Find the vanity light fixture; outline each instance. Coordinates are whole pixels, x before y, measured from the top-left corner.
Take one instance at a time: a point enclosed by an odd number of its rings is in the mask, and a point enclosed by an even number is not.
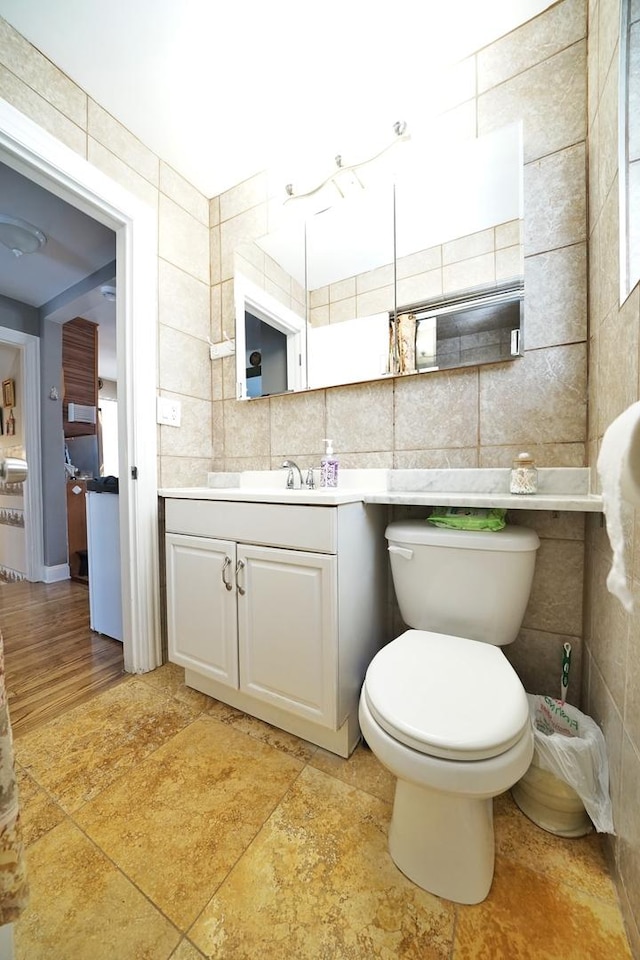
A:
[[[363,185],[357,175],[358,170],[383,156],[398,143],[409,139],[410,135],[407,131],[407,123],[403,121],[396,121],[393,126],[393,139],[379,151],[370,157],[356,163],[345,166],[341,154],[334,157],[337,169],[328,176],[312,189],[303,193],[296,193],[292,183],[287,184],[285,188],[286,196],[284,204],[291,200],[308,198],[318,193],[326,186],[331,183],[335,186],[342,198],[355,187],[363,188]]]
[[[36,227],[26,221],[8,215],[0,214],[0,242],[10,249],[16,258],[28,254],[37,252],[46,242],[46,235]]]
[[[340,195],[343,198],[357,190],[364,189],[364,185],[357,174],[357,170],[353,167],[344,167],[341,155],[337,155],[335,159],[337,170],[333,175],[332,182]]]

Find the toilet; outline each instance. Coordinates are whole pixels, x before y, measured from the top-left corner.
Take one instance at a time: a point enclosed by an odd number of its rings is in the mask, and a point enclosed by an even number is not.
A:
[[[539,540],[535,531],[510,524],[497,532],[437,528],[422,520],[390,523],[386,531],[394,585],[400,611],[410,629],[381,649],[370,663],[361,692],[359,714],[362,735],[372,751],[397,779],[389,839],[389,853],[400,870],[422,889],[455,902],[471,904],[485,900],[491,886],[494,867],[493,797],[511,788],[529,768],[535,748],[525,689],[500,648],[516,640],[529,598]]]

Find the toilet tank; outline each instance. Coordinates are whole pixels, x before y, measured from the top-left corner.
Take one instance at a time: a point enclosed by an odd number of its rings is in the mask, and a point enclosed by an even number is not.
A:
[[[498,532],[453,530],[435,527],[421,519],[390,523],[386,530],[394,586],[401,614],[406,625],[418,629],[465,637],[501,646],[513,642],[518,634],[529,598],[539,540],[534,530],[509,524]]]

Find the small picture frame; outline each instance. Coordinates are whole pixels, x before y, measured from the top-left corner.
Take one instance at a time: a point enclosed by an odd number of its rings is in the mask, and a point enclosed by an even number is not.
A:
[[[15,383],[13,379],[7,379],[2,381],[2,406],[11,408],[15,406]]]

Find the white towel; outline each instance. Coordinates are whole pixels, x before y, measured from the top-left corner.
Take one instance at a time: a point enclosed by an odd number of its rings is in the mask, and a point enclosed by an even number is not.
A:
[[[610,592],[617,597],[628,612],[633,610],[633,599],[627,585],[624,551],[625,547],[621,513],[623,498],[640,507],[640,402],[636,402],[615,419],[605,431],[597,464],[597,469],[602,488],[603,503],[608,535],[613,553],[613,563],[606,582]]]

